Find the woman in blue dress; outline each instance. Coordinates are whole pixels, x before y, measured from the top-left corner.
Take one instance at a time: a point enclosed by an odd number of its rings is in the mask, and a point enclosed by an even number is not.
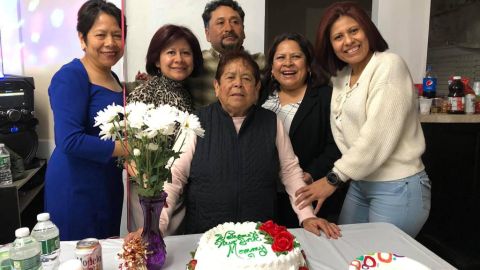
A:
[[[120,141],[108,141],[99,139],[99,127],[93,127],[96,113],[111,104],[123,104],[122,88],[117,76],[110,69],[123,55],[121,19],[121,11],[114,5],[101,0],[89,0],[81,7],[78,13],[77,29],[82,49],[85,53],[81,59],[75,59],[61,68],[53,77],[48,91],[54,118],[55,148],[49,162],[46,175],[45,202],[46,211],[50,213],[53,222],[59,227],[61,240],[76,240],[90,237],[105,238],[119,235],[123,196],[122,169],[117,166],[115,157],[126,154]]]

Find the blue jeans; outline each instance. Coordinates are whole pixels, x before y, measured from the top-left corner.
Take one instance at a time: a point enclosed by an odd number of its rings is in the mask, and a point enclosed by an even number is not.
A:
[[[365,223],[372,222],[384,222],[393,224],[401,229],[412,237],[416,236],[428,218],[431,202],[431,183],[425,171],[423,171],[414,175],[398,180],[382,182],[372,181],[351,181],[349,189],[345,199],[339,219],[339,224]]]

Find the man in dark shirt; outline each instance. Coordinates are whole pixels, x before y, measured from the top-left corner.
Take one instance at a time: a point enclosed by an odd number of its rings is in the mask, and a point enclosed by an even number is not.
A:
[[[202,51],[204,61],[203,72],[198,77],[188,79],[188,87],[192,95],[195,109],[211,104],[217,100],[213,87],[213,82],[218,63],[221,55],[227,51],[232,50],[243,50],[243,42],[245,38],[244,27],[244,18],[245,14],[243,10],[237,2],[233,0],[214,0],[206,4],[202,17],[204,22],[206,39],[213,46],[208,50]],[[257,53],[252,56],[262,70],[265,65],[265,58],[263,53]]]

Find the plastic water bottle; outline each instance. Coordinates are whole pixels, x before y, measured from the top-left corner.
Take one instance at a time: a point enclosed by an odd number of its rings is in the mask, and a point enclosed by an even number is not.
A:
[[[437,80],[436,76],[432,71],[432,67],[428,64],[426,71],[425,77],[423,79],[423,96],[427,98],[435,98],[436,96],[436,92]]]
[[[10,258],[10,254],[11,244],[7,244],[3,245],[0,244],[0,269],[3,270],[10,270],[12,266],[12,263]]]
[[[37,223],[32,230],[31,236],[35,238],[41,245],[41,261],[43,270],[58,269],[59,265],[60,246],[59,231],[58,227],[52,222],[50,221],[50,217],[49,213],[42,213],[37,215]]]
[[[13,269],[18,270],[38,270],[42,269],[40,258],[40,245],[34,238],[29,235],[31,233],[27,227],[16,229],[15,234],[16,238],[11,247],[10,252],[10,257],[13,263]]]
[[[0,184],[6,185],[7,184],[12,184],[12,176],[10,168],[10,155],[5,146],[3,143],[0,143]]]

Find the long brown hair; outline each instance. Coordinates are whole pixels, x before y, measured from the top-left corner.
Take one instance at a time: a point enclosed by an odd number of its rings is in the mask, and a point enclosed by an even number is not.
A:
[[[388,49],[388,45],[368,15],[358,3],[348,1],[331,4],[325,11],[318,26],[315,48],[315,54],[319,63],[326,71],[335,76],[337,71],[348,65],[337,57],[334,51],[330,40],[331,28],[334,23],[342,16],[349,16],[357,22],[366,34],[369,44],[371,52],[382,52]]]

